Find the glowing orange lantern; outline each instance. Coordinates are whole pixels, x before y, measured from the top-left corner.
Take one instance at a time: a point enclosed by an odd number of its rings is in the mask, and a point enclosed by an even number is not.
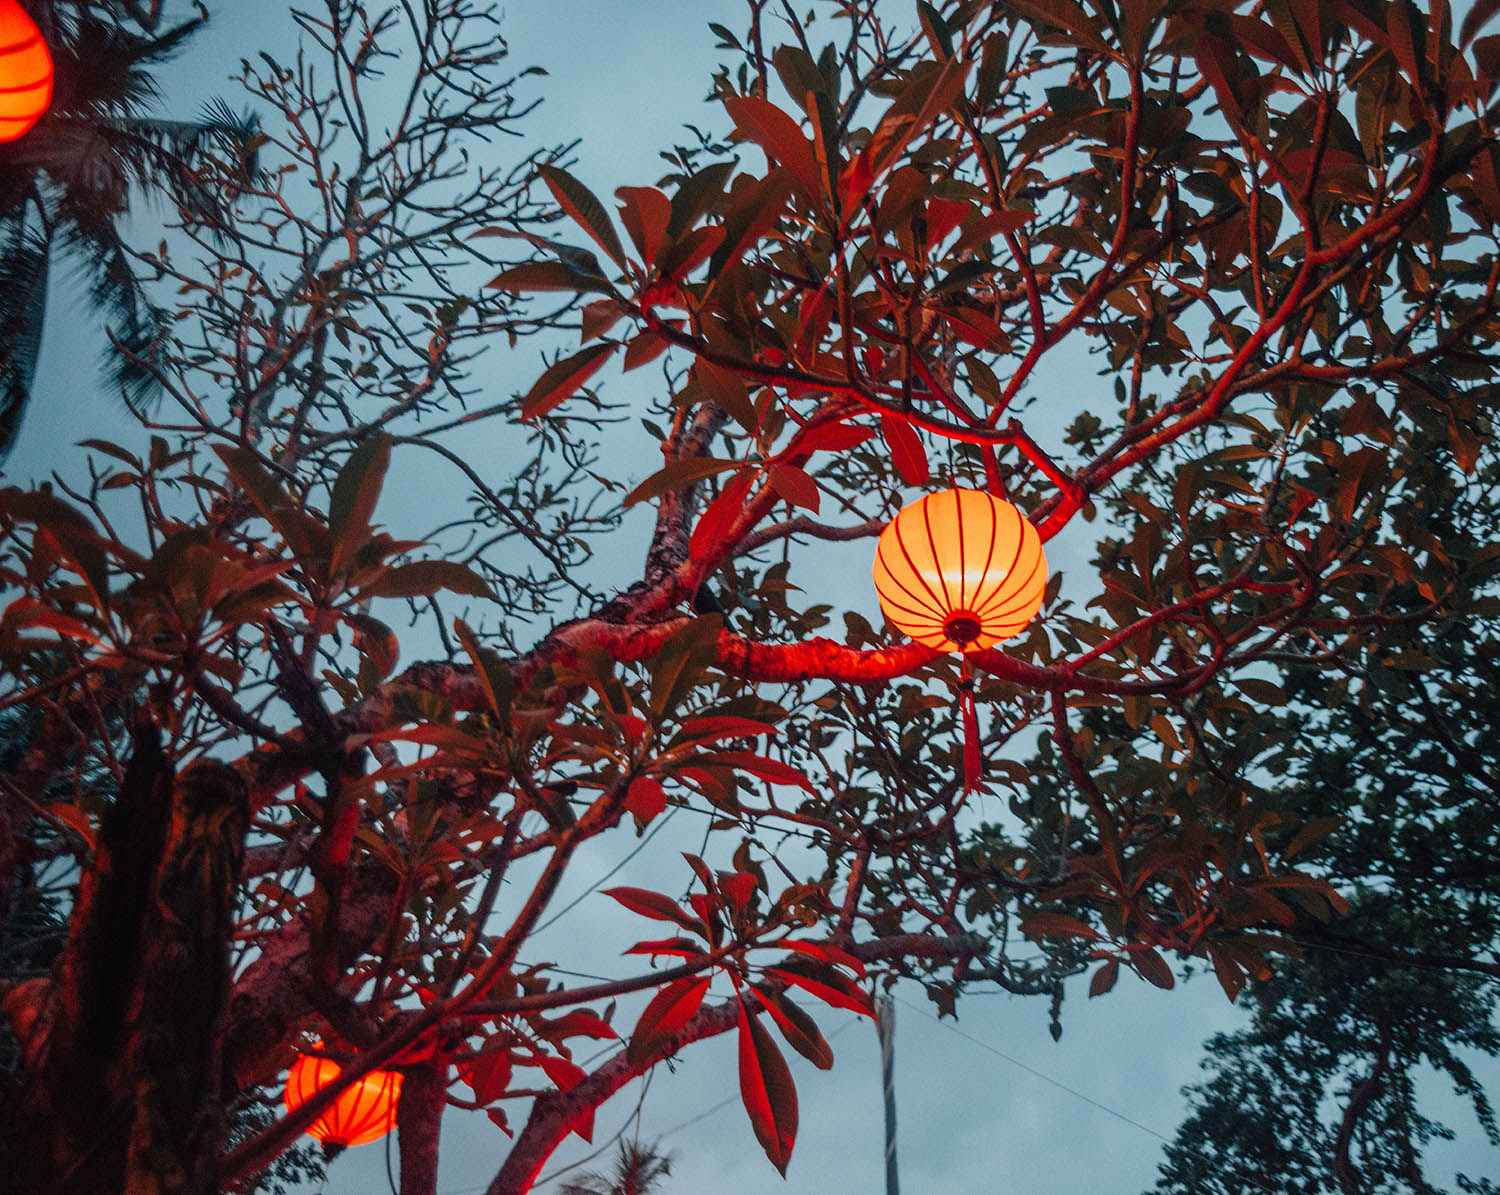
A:
[[[51,99],[53,83],[53,62],[47,46],[36,24],[16,0],[0,0],[0,141],[16,140],[29,131],[46,111]]]
[[[1038,532],[1013,504],[978,490],[953,489],[927,496],[903,508],[881,534],[873,569],[875,583],[887,620],[910,637],[937,650],[966,652],[960,701],[966,730],[965,787],[977,787],[979,768],[976,714],[966,653],[987,648],[1020,633],[1040,609],[1047,581],[1047,566]]]
[[[374,1070],[353,1083],[308,1127],[307,1132],[323,1144],[325,1151],[335,1152],[347,1146],[364,1144],[382,1137],[394,1126],[402,1080],[400,1072]],[[300,1055],[290,1070],[284,1097],[286,1109],[290,1113],[336,1079],[342,1068],[330,1059]]]

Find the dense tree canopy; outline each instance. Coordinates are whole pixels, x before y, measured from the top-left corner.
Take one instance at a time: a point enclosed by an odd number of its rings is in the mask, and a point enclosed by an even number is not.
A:
[[[1485,728],[1442,717],[1488,660],[1456,660],[1495,557],[1486,453],[1495,367],[1500,49],[1483,3],[1462,19],[1403,0],[1047,0],[815,3],[810,13],[750,0],[744,28],[724,30],[711,117],[660,180],[622,180],[614,213],[570,172],[566,147],[498,164],[491,137],[516,131],[526,107],[491,5],[475,0],[377,6],[328,0],[300,16],[301,52],[246,59],[243,78],[266,129],[253,177],[235,157],[198,173],[220,202],[186,204],[166,239],[133,259],[180,305],[150,369],[164,396],[146,447],[95,443],[87,482],[0,492],[7,771],[0,798],[15,1132],[29,1145],[1,1180],[20,1192],[248,1185],[362,1074],[399,1069],[402,1192],[432,1193],[444,1105],[482,1110],[505,1129],[490,1195],[528,1191],[552,1152],[608,1099],[699,1039],[735,1034],[743,1105],[771,1162],[784,1172],[799,1126],[783,1042],[824,1068],[834,1057],[813,1015],[869,1014],[879,985],[916,976],[944,1010],[976,985],[1061,1000],[1063,980],[1086,971],[1101,995],[1126,967],[1162,988],[1198,959],[1234,997],[1300,936],[1334,944],[1391,915],[1387,885],[1428,880],[1442,890],[1410,916],[1470,918],[1445,950],[1456,1034],[1479,1032],[1491,894],[1443,871],[1476,841],[1493,853],[1493,787],[1468,759]],[[1018,639],[959,658],[902,639],[858,611],[874,538],[904,502],[952,484],[988,489],[1023,509],[1046,541],[1091,520],[1099,545],[1090,577],[1053,577],[1040,618]],[[623,861],[618,886],[586,898],[639,926],[613,948],[542,962],[533,944],[582,849],[602,841]],[[1448,728],[1393,786],[1333,783],[1339,766],[1305,748],[1311,729],[1354,755]],[[519,394],[496,394],[474,363],[560,329],[572,339]],[[676,875],[632,875],[633,838],[681,816],[696,842]],[[282,1116],[277,1083],[298,1050],[339,1060],[339,1082]],[[954,713],[973,673],[988,792],[965,793]],[[1309,1017],[1323,989],[1289,972],[1253,997],[1266,1016]],[[638,567],[603,577],[604,552],[655,506]],[[613,369],[658,378],[646,411],[612,404]],[[1308,1149],[1331,1172],[1388,1157],[1344,1140]],[[56,964],[12,936],[58,934],[38,909],[67,924]],[[621,477],[608,448],[630,436],[653,464]],[[1351,1133],[1412,1113],[1386,1094]],[[1325,837],[1347,810],[1363,829]]]

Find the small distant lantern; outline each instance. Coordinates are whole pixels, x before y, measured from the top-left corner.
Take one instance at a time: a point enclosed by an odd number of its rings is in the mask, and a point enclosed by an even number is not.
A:
[[[979,783],[978,729],[967,653],[984,649],[1020,633],[1040,609],[1047,581],[1047,566],[1038,532],[1013,504],[978,490],[956,488],[927,496],[903,508],[880,535],[872,573],[887,620],[910,637],[937,650],[965,652],[960,702],[966,734],[965,783],[970,790]]]
[[[403,1075],[396,1071],[373,1070],[349,1086],[308,1128],[306,1132],[322,1143],[325,1153],[332,1155],[349,1146],[364,1144],[378,1139],[394,1128]],[[331,1059],[300,1055],[290,1070],[284,1096],[285,1106],[290,1113],[337,1078],[342,1068]]]
[[[0,142],[16,140],[28,132],[45,112],[51,100],[54,74],[52,57],[37,25],[16,0],[0,0]]]

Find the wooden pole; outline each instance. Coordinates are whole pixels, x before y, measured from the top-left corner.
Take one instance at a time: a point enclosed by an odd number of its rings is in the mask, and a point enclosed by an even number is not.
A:
[[[884,1112],[886,1195],[899,1195],[896,1131],[896,1110],[894,1086],[894,1044],[895,1008],[893,998],[887,994],[878,998],[876,1024],[881,1053],[881,1066]]]

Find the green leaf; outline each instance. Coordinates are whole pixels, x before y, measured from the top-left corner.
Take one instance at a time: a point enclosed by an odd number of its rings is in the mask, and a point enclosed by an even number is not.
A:
[[[562,209],[591,236],[617,264],[624,268],[627,262],[622,246],[605,207],[583,184],[565,171],[555,166],[543,165],[538,170]]]
[[[390,434],[380,433],[363,441],[349,457],[334,483],[330,503],[329,526],[332,542],[330,574],[336,576],[345,562],[367,543],[370,537],[372,516],[389,466],[392,443]]]
[[[556,362],[545,371],[522,400],[522,418],[528,420],[544,416],[576,393],[605,363],[618,347],[614,341],[588,346],[579,352]]]

